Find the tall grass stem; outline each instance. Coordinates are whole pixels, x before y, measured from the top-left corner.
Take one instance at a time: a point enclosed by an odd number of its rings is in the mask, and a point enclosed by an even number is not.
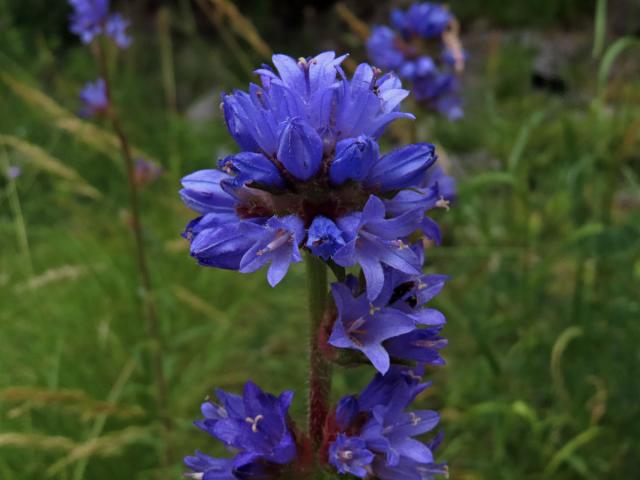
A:
[[[129,195],[129,201],[131,212],[131,225],[133,232],[135,244],[135,255],[142,293],[143,311],[148,334],[152,342],[151,357],[151,365],[156,391],[156,402],[158,413],[161,418],[166,437],[164,450],[162,456],[163,467],[168,468],[171,463],[170,433],[172,428],[171,422],[167,412],[167,386],[163,366],[164,352],[159,319],[157,311],[147,259],[146,248],[142,231],[138,185],[135,179],[135,166],[129,142],[116,109],[114,107],[106,51],[104,44],[98,42],[97,53],[101,76],[104,80],[109,107],[107,113],[115,134],[119,141],[121,151],[125,166]]]
[[[33,277],[34,270],[25,221],[17,187],[16,179],[11,177],[8,173],[10,166],[6,147],[2,146],[3,169],[8,177],[8,198],[14,218],[17,239],[19,247],[24,257],[28,275]]]

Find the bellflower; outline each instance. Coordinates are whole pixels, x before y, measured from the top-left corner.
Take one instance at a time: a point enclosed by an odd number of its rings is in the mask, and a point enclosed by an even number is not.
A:
[[[243,273],[254,272],[267,263],[271,263],[267,276],[268,280],[271,286],[278,284],[286,274],[291,263],[303,261],[298,246],[302,241],[304,234],[304,227],[302,222],[295,214],[280,218],[273,216],[268,220],[259,236],[257,236],[253,245],[244,255],[240,262],[239,271]]]
[[[418,35],[423,38],[436,38],[442,35],[449,25],[453,18],[452,14],[443,6],[431,3],[430,2],[412,4],[406,12],[399,9],[394,9],[391,14],[391,23],[405,38],[409,39],[413,35]]]
[[[324,216],[318,215],[314,219],[308,230],[308,234],[306,246],[313,254],[325,260],[331,258],[338,249],[345,245],[344,235],[342,231],[334,222]]]
[[[190,254],[202,265],[248,273],[267,267],[268,284],[275,286],[284,278],[292,263],[301,262],[303,254],[318,257],[309,263],[312,319],[308,435],[297,429],[287,414],[293,396],[289,391],[275,398],[249,382],[240,396],[217,390],[217,401],[202,404],[203,419],[195,423],[236,454],[228,459],[212,458],[200,452],[184,460],[197,480],[274,480],[278,478],[310,478],[318,465],[358,478],[425,480],[446,472],[446,465],[435,463],[434,452],[439,439],[424,443],[417,438],[435,428],[440,416],[429,410],[409,410],[410,403],[429,385],[421,380],[425,366],[445,363],[439,353],[447,341],[439,335],[447,319],[429,304],[448,280],[445,276],[423,273],[424,249],[421,234],[439,242],[440,228],[426,215],[434,208],[447,206],[456,188],[436,166],[436,148],[428,142],[400,146],[382,153],[378,141],[391,121],[412,116],[399,110],[408,93],[394,74],[385,74],[365,63],[358,66],[350,79],[340,67],[345,57],[326,52],[314,57],[295,59],[280,54],[272,57],[274,67],[264,66],[256,71],[260,84],[251,84],[247,90],[223,94],[221,105],[227,129],[241,150],[218,161],[218,169],[203,169],[183,177],[180,195],[185,205],[200,215],[188,223],[183,234],[190,242]],[[344,396],[335,408],[330,407],[327,363],[343,359],[347,362],[369,361],[378,372],[361,394]],[[447,24],[446,18],[422,9],[404,19],[403,29],[415,28],[414,15],[432,23],[430,33]],[[422,75],[438,71],[434,63],[423,59],[411,67]],[[327,293],[326,267],[330,267],[337,280]]]
[[[246,382],[242,397],[219,390],[215,393],[220,403],[216,404],[209,401],[202,404],[204,419],[196,422],[197,426],[237,453],[233,459],[214,459],[197,451],[196,457],[185,457],[185,464],[195,472],[189,476],[200,479],[228,479],[271,478],[284,466],[293,462],[297,455],[295,440],[289,428],[287,414],[293,396],[293,392],[284,392],[278,397],[264,392],[252,382]]]
[[[365,293],[357,294],[361,290],[357,281],[349,277],[342,283],[333,283],[332,292],[337,311],[336,319],[328,343],[334,347],[353,349],[362,352],[379,372],[384,373],[389,369],[392,359],[432,365],[443,365],[444,361],[438,351],[448,344],[439,334],[447,320],[441,312],[425,305],[441,291],[447,279],[441,275],[425,275],[421,273],[410,274],[387,267],[382,267],[384,283],[380,294],[372,302]],[[417,244],[407,249],[414,254],[419,266],[424,260],[421,246]]]
[[[418,393],[422,392],[429,384],[420,383],[421,370],[404,367],[393,367],[386,375],[377,374],[372,382],[357,397],[346,397],[340,401],[335,417],[343,420],[335,424],[338,431],[329,446],[329,462],[341,473],[350,473],[360,478],[367,478],[371,477],[389,480],[411,479],[422,480],[436,474],[446,474],[446,466],[442,464],[435,464],[433,452],[440,440],[438,436],[431,442],[425,443],[413,438],[434,430],[439,420],[439,415],[431,410],[405,411]]]
[[[329,462],[335,466],[340,474],[348,473],[360,478],[365,478],[371,470],[369,466],[375,458],[374,453],[367,449],[365,440],[357,437],[348,437],[343,434],[339,434],[329,450]]]
[[[367,42],[367,49],[370,60],[378,67],[393,70],[404,79],[412,83],[412,91],[417,101],[421,102],[452,120],[460,119],[463,115],[459,82],[454,68],[456,61],[450,46],[443,45],[441,55],[437,57],[423,53],[418,43],[439,42],[456,19],[445,7],[427,2],[413,4],[407,11],[393,9],[391,16],[391,26],[375,26]],[[455,50],[457,55],[464,57],[464,53]]]
[[[377,370],[383,373],[388,371],[390,364],[390,356],[381,343],[386,340],[411,331],[415,329],[415,322],[402,312],[395,309],[381,306],[368,300],[364,294],[355,299],[344,284],[337,283],[332,286],[333,297],[338,311],[338,315],[329,342],[333,346],[341,348],[350,348],[358,350],[367,356]]]
[[[80,37],[83,43],[88,44],[92,43],[96,37],[103,34],[111,38],[118,47],[125,50],[131,43],[131,39],[126,33],[128,22],[118,13],[111,14],[109,10],[110,4],[109,0],[69,0],[69,3],[74,10],[70,18],[70,31]]]
[[[415,254],[402,239],[417,229],[420,218],[416,211],[409,211],[395,218],[385,219],[385,208],[383,202],[377,197],[372,195],[367,202],[362,212],[338,219],[338,224],[347,237],[348,242],[334,254],[333,259],[337,264],[347,267],[357,263],[361,266],[367,282],[367,297],[372,301],[381,293],[384,282],[383,264],[406,273],[418,273],[416,266],[417,258]]]
[[[437,158],[433,145],[426,143],[404,146],[382,155],[377,141],[389,123],[397,119],[414,117],[400,111],[400,104],[408,93],[395,75],[383,73],[366,64],[359,65],[352,78],[348,78],[340,66],[345,57],[326,52],[311,58],[295,60],[284,55],[273,55],[274,70],[266,65],[257,70],[262,85],[251,84],[247,92],[237,91],[222,96],[222,108],[227,129],[242,151],[218,161],[220,170],[203,170],[184,177],[181,195],[186,205],[203,215],[188,225],[185,234],[191,241],[191,254],[203,265],[237,269],[246,274],[270,263],[268,278],[270,285],[279,284],[290,264],[301,261],[300,249],[343,267],[360,265],[367,280],[367,298],[372,301],[380,294],[383,282],[382,265],[410,274],[418,274],[415,254],[405,246],[407,237],[423,228],[425,207],[402,211],[400,207],[387,210],[378,195],[391,198],[403,192],[420,188]]]
[[[83,104],[80,114],[81,116],[90,117],[101,114],[109,108],[109,101],[106,89],[106,84],[104,79],[100,78],[94,82],[87,83],[80,93],[80,99]]]

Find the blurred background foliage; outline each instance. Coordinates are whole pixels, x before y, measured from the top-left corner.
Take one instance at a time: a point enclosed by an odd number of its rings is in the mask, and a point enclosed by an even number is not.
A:
[[[176,196],[181,175],[212,166],[217,158],[234,149],[217,110],[221,90],[245,87],[252,67],[268,60],[269,49],[301,57],[325,49],[350,50],[355,61],[365,60],[361,43],[337,15],[333,1],[237,1],[237,14],[225,15],[226,1],[195,0],[116,2],[131,20],[136,45],[112,65],[118,69],[116,95],[129,134],[144,157],[161,163],[166,173],[143,188],[144,226],[162,324],[164,368],[170,384],[171,435],[163,435],[147,360],[150,347],[141,318],[126,201],[126,186],[119,156],[103,124],[94,127],[76,118],[78,88],[97,74],[89,51],[67,32],[67,2],[0,0],[0,167],[20,166],[23,174],[14,181],[0,179],[0,479],[180,478],[180,458],[197,448],[216,454],[214,443],[191,425],[201,401],[216,386],[238,390],[248,377],[272,391],[295,389],[294,417],[304,416],[306,317],[302,268],[298,267],[277,290],[268,289],[263,273],[248,276],[196,267],[179,235],[190,214]],[[435,384],[419,401],[442,412],[447,437],[439,457],[449,462],[453,479],[632,479],[640,472],[640,148],[639,3],[630,1],[554,0],[484,1],[452,0],[449,5],[461,20],[470,62],[464,77],[467,116],[455,124],[408,105],[419,116],[415,126],[394,132],[439,143],[444,166],[459,180],[459,199],[451,210],[437,214],[446,234],[443,247],[428,250],[427,271],[450,274],[453,279],[434,304],[448,315],[446,367],[429,372]],[[352,2],[348,6],[366,23],[384,22],[391,2]],[[356,391],[369,380],[370,369],[356,369],[335,377],[335,396]],[[172,471],[160,471],[158,458],[166,449],[173,458]],[[388,134],[388,147],[399,140]]]

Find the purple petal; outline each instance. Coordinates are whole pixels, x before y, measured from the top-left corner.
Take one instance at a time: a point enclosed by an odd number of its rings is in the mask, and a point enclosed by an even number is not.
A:
[[[317,171],[322,160],[323,152],[323,141],[316,131],[307,123],[300,119],[291,119],[285,125],[280,136],[277,156],[279,160],[292,175],[300,180],[307,180],[313,176]]]

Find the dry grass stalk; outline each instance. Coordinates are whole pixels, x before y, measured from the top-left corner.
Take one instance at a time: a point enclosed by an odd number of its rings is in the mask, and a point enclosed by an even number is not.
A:
[[[102,197],[101,192],[91,185],[75,170],[67,166],[60,160],[54,157],[42,148],[38,146],[11,135],[0,134],[0,143],[10,147],[24,155],[31,163],[35,167],[71,182],[72,189],[78,193],[93,199],[98,199]]]
[[[123,367],[118,377],[112,387],[107,398],[107,403],[116,403],[120,398],[136,367],[136,361],[131,357]],[[106,424],[107,418],[106,412],[97,416],[90,430],[87,438],[91,441],[99,438]],[[89,457],[85,457],[76,463],[73,476],[73,480],[82,480],[85,476],[85,472],[89,461]]]
[[[132,426],[106,435],[91,439],[85,442],[73,445],[70,449],[69,453],[53,464],[47,470],[47,475],[52,476],[58,473],[66,467],[79,461],[94,456],[106,457],[118,455],[128,445],[144,441],[149,442],[154,440],[158,433],[147,427]]]
[[[232,33],[228,29],[222,12],[215,9],[210,0],[196,0],[197,4],[209,19],[216,29],[221,38],[231,52],[233,57],[237,60],[244,71],[248,76],[252,76],[254,68],[252,62],[248,56],[239,45]]]
[[[0,391],[0,403],[21,403],[18,407],[11,409],[7,415],[12,418],[19,417],[34,408],[60,406],[79,411],[84,421],[99,416],[116,416],[120,418],[130,418],[143,415],[145,411],[138,406],[128,407],[122,407],[111,401],[101,401],[91,398],[84,391],[65,389],[53,390],[34,387],[11,387]]]
[[[264,39],[261,37],[253,23],[246,17],[242,15],[233,2],[226,0],[207,0],[218,9],[229,22],[230,26],[237,35],[245,40],[257,53],[263,57],[268,58],[273,54],[272,50]]]
[[[51,451],[61,450],[68,451],[72,450],[75,446],[75,442],[69,438],[58,436],[52,436],[37,434],[28,434],[12,432],[10,433],[4,433],[0,434],[0,447],[26,448],[30,450]]]
[[[14,288],[16,293],[22,293],[31,290],[36,290],[43,287],[60,281],[69,280],[74,280],[83,276],[92,271],[99,270],[103,270],[103,266],[97,266],[90,268],[84,265],[64,265],[60,267],[50,269],[39,275],[32,278],[26,282],[18,285]]]
[[[460,37],[460,23],[454,18],[449,24],[447,30],[442,35],[442,41],[453,57],[454,61],[454,68],[457,74],[463,72],[465,65],[465,58],[464,51]]]
[[[364,42],[369,38],[370,34],[370,30],[367,24],[356,16],[344,3],[337,3],[335,7],[337,13],[340,18],[347,23],[353,32]]]
[[[172,288],[174,294],[178,300],[195,311],[202,313],[210,317],[218,317],[226,315],[217,308],[185,288],[179,285],[173,285]]]

